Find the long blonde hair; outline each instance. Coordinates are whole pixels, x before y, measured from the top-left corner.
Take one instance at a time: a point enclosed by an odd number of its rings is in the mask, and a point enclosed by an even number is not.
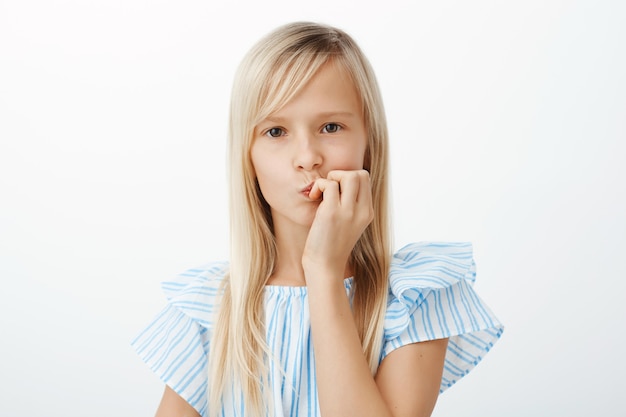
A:
[[[387,277],[391,254],[387,177],[388,167],[388,136],[383,104],[373,70],[358,46],[349,35],[339,29],[315,23],[299,22],[280,27],[258,42],[243,59],[236,74],[231,99],[229,130],[230,233],[231,237],[230,271],[224,281],[224,289],[210,347],[209,366],[209,412],[216,415],[221,408],[223,394],[229,385],[242,392],[248,415],[265,415],[272,407],[268,385],[268,360],[273,357],[266,343],[264,323],[264,288],[274,268],[277,255],[270,211],[259,190],[250,156],[254,128],[262,120],[283,106],[298,93],[325,63],[331,60],[341,66],[351,78],[362,101],[364,118],[368,135],[364,166],[370,173],[375,217],[352,250],[351,265],[354,273],[353,290],[353,313],[365,355],[374,376],[379,365],[383,336],[383,324],[387,301],[388,281]]]

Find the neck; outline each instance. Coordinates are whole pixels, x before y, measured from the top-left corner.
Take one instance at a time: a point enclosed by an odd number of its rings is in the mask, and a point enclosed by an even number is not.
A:
[[[269,280],[269,285],[278,285],[301,286],[306,285],[302,263],[302,256],[309,230],[308,227],[293,225],[287,227],[281,222],[276,222],[274,230],[277,252],[277,258],[273,273]]]
[[[300,286],[305,286],[306,282],[302,265],[302,257],[310,227],[295,225],[285,225],[281,223],[274,225],[274,230],[277,253],[277,257],[273,273],[268,281],[268,285]],[[352,271],[348,261],[344,273],[344,277],[348,277],[352,276]]]

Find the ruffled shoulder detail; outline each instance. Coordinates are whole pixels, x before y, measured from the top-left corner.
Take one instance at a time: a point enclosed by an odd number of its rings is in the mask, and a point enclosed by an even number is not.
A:
[[[475,280],[475,267],[472,255],[472,247],[470,243],[432,243],[421,242],[408,244],[394,254],[390,267],[389,278],[390,295],[385,323],[385,336],[388,340],[398,336],[406,329],[410,322],[410,317],[415,311],[420,303],[435,289],[444,289],[458,284],[464,280],[472,284]]]
[[[207,380],[206,376],[211,335],[215,313],[218,307],[216,302],[221,291],[221,284],[228,269],[227,262],[219,262],[188,270],[161,284],[168,302],[166,306],[142,332],[138,334],[131,344],[139,356],[153,371],[158,377],[175,391],[203,416],[207,415]]]
[[[487,306],[479,297],[472,287],[476,277],[476,272],[471,243],[427,242],[420,242],[407,245],[394,254],[389,273],[389,292],[388,305],[385,321],[385,341],[382,354],[383,358],[395,349],[407,344],[444,338],[449,338],[448,348],[441,387],[442,392],[471,370],[482,358],[499,338],[503,330],[503,326]]]
[[[213,262],[196,268],[190,269],[176,276],[172,279],[161,283],[162,289],[170,305],[176,308],[186,315],[190,317],[206,328],[212,328],[215,319],[214,315],[218,308],[217,302],[222,291],[222,282],[225,275],[228,271],[228,262]]]

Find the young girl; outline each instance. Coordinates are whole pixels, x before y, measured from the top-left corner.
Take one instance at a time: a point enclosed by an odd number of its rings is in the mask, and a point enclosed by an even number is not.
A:
[[[260,41],[243,60],[236,75],[231,101],[229,142],[230,174],[231,250],[230,263],[214,263],[188,271],[163,285],[169,304],[132,343],[141,357],[167,385],[156,416],[430,416],[438,395],[471,370],[499,337],[503,327],[472,289],[475,273],[470,244],[412,243],[392,255],[388,214],[388,137],[382,101],[372,69],[355,42],[341,30],[313,23],[296,23],[279,28]]]

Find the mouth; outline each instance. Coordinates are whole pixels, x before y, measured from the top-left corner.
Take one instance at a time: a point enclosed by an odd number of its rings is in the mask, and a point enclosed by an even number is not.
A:
[[[300,193],[304,194],[307,198],[308,197],[311,190],[313,186],[314,182],[312,182],[305,187],[301,189]]]

